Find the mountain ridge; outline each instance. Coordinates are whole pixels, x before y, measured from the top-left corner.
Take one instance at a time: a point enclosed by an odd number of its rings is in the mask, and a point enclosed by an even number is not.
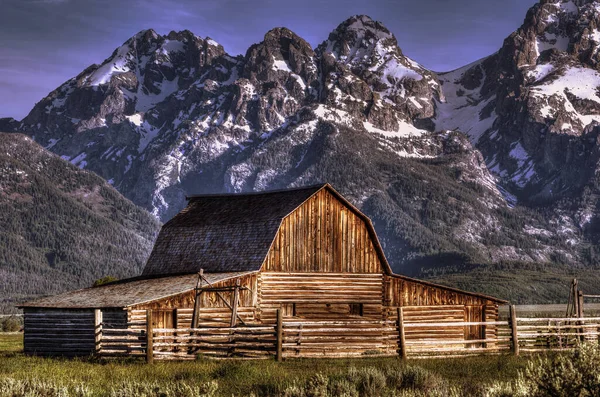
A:
[[[581,70],[590,83],[596,81],[594,44],[590,44],[598,19],[596,2],[540,2],[529,11],[522,26],[505,40],[498,52],[451,72],[433,73],[403,54],[394,35],[380,23],[360,14],[343,22],[315,49],[288,28],[275,28],[266,33],[263,41],[249,47],[246,54],[233,57],[212,39],[199,37],[186,30],[161,36],[152,31],[143,31],[123,43],[103,64],[91,66],[40,101],[23,121],[0,120],[0,124],[27,133],[48,149],[105,178],[127,197],[165,221],[183,207],[187,194],[248,191],[290,187],[329,181],[373,219],[395,271],[416,274],[428,268],[511,262],[536,262],[579,266],[593,263],[598,251],[597,160],[596,97],[583,91],[562,92],[551,82],[570,79],[569,72]],[[561,161],[586,172],[584,176],[560,168]],[[573,134],[560,129],[570,121]],[[576,120],[592,121],[584,129]],[[557,119],[538,118],[540,111]]]
[[[48,152],[24,135],[0,133],[0,281],[0,312],[12,311],[15,304],[40,295],[62,292],[74,288],[91,286],[94,280],[109,275],[121,278],[136,275],[141,271],[157,234],[159,225],[150,215],[124,198],[97,175],[80,169]]]

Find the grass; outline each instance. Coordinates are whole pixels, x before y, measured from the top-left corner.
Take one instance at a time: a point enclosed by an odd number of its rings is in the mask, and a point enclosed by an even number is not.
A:
[[[495,356],[454,359],[408,360],[405,364],[396,358],[332,359],[295,359],[278,363],[272,360],[249,361],[235,360],[220,361],[214,360],[200,360],[192,362],[157,362],[153,365],[147,365],[141,361],[127,360],[123,361],[84,359],[41,358],[22,355],[22,334],[0,334],[0,378],[11,378],[17,380],[35,380],[41,382],[52,382],[62,387],[74,387],[83,384],[95,395],[109,396],[108,387],[118,388],[129,383],[154,384],[168,386],[175,382],[196,385],[216,380],[218,384],[218,396],[247,396],[253,393],[257,396],[269,396],[282,394],[290,385],[307,383],[318,372],[332,379],[344,377],[352,366],[360,371],[373,367],[382,371],[401,370],[408,365],[417,366],[433,373],[452,386],[464,389],[474,384],[484,385],[499,381],[508,381],[517,377],[517,372],[526,366],[528,359],[505,356]]]

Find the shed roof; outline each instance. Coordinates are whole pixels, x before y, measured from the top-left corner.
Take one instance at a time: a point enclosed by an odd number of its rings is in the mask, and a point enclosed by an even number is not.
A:
[[[86,309],[97,308],[122,308],[163,299],[193,290],[196,286],[198,274],[188,274],[171,276],[147,278],[138,277],[103,285],[98,287],[94,287],[72,291],[62,294],[43,298],[22,304],[18,307],[44,308]],[[226,273],[205,273],[204,276],[211,284],[221,281],[251,273],[252,272],[228,272]]]
[[[202,268],[206,272],[258,271],[262,264],[275,237],[282,220],[286,216],[317,192],[328,185],[322,184],[303,188],[255,193],[190,196],[188,206],[163,226],[142,274],[146,275],[196,273]]]

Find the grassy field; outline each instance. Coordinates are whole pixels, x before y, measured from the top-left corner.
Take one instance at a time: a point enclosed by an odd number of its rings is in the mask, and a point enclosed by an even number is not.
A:
[[[526,366],[528,359],[506,356],[435,360],[410,360],[403,362],[395,358],[337,359],[298,359],[277,363],[271,360],[249,361],[228,361],[200,360],[192,362],[157,362],[153,365],[147,365],[140,361],[101,361],[90,359],[67,360],[30,357],[22,355],[22,334],[0,334],[0,380],[35,382],[69,390],[73,393],[75,389],[86,390],[86,394],[67,394],[72,395],[125,396],[135,392],[135,385],[151,385],[150,391],[132,395],[172,396],[202,395],[211,396],[273,396],[307,396],[311,393],[295,392],[294,386],[315,383],[320,378],[315,374],[321,374],[332,383],[339,382],[343,386],[351,373],[367,385],[377,381],[377,374],[386,374],[387,383],[383,389],[369,391],[358,387],[360,394],[330,392],[326,395],[393,395],[404,387],[410,394],[416,391],[426,393],[409,395],[441,395],[437,391],[460,390],[460,395],[483,396],[485,387],[495,382],[515,379],[518,371]],[[164,392],[175,384],[201,388],[197,394],[174,393]],[[393,387],[389,386],[396,378],[405,379]],[[0,396],[18,396],[27,394],[3,394],[0,389]]]

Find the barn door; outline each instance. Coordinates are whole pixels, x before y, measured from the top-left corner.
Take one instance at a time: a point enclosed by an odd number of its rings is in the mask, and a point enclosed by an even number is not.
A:
[[[174,323],[173,322],[173,316],[174,310],[157,309],[159,310],[153,310],[152,315],[153,328],[173,328]]]
[[[465,305],[465,322],[483,322],[483,316],[484,310],[482,305]],[[483,333],[484,331],[484,327],[480,325],[469,325],[465,327],[465,340],[480,340],[484,339]],[[482,347],[482,343],[473,343],[466,346],[468,348],[473,348]]]

